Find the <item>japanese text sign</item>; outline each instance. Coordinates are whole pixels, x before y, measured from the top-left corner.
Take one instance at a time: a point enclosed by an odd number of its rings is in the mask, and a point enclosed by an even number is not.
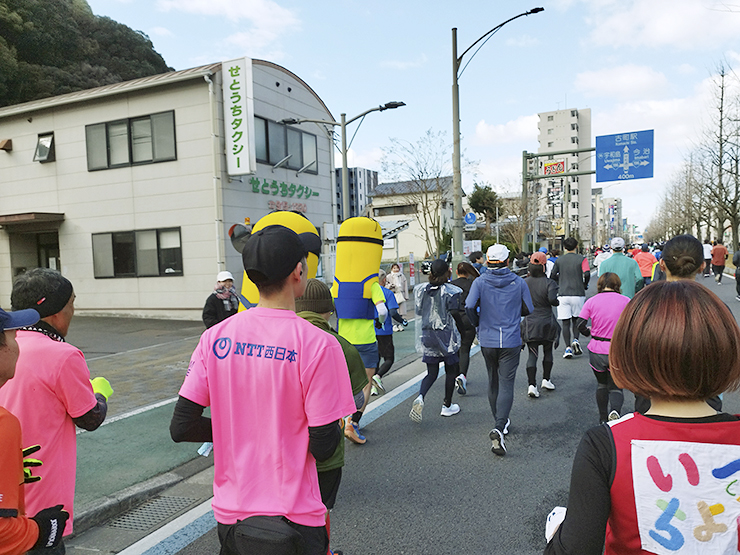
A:
[[[225,145],[225,151],[227,163],[227,173],[232,176],[254,173],[256,166],[256,154],[254,146],[254,118],[252,64],[250,58],[241,58],[222,63],[222,78]]]
[[[636,512],[642,549],[660,555],[676,554],[697,555],[736,553],[738,546],[738,528],[740,524],[740,446],[667,441],[632,440],[631,455]]]
[[[617,134],[596,137],[596,182],[627,180],[653,177],[653,153],[654,133],[653,129],[644,131]]]

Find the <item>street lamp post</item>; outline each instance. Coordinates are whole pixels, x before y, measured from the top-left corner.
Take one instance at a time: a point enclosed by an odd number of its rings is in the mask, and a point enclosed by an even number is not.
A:
[[[452,97],[453,107],[453,248],[453,264],[457,263],[462,257],[463,237],[463,221],[462,198],[460,139],[459,92],[458,82],[460,65],[464,56],[476,45],[482,40],[490,36],[508,23],[520,17],[544,11],[543,7],[537,7],[513,17],[496,26],[478,39],[459,56],[457,54],[457,28],[452,28],[452,45],[453,77]]]
[[[398,102],[394,101],[369,109],[354,117],[347,121],[345,112],[341,114],[340,121],[308,119],[286,118],[277,123],[284,124],[291,124],[312,123],[335,126],[340,126],[341,132],[342,175],[342,192],[343,202],[342,207],[343,215],[343,219],[347,219],[350,215],[349,192],[348,166],[347,155],[346,126],[372,112],[398,108],[406,105],[404,102]]]

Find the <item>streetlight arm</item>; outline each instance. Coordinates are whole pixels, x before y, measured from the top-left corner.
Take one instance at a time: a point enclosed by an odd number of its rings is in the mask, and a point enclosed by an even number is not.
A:
[[[513,17],[509,19],[498,25],[483,35],[478,39],[460,55],[457,59],[458,67],[462,60],[466,53],[467,53],[477,44],[482,40],[502,27],[512,21],[520,17],[544,11],[544,8],[540,7],[537,7]]]

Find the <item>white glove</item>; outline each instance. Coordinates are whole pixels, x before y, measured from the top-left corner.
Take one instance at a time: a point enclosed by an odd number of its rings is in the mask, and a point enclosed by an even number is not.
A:
[[[385,321],[388,315],[388,310],[384,302],[381,302],[375,305],[378,313],[378,320],[382,325]]]
[[[545,539],[549,542],[555,534],[565,518],[566,514],[566,507],[556,506],[547,517],[545,535]]]

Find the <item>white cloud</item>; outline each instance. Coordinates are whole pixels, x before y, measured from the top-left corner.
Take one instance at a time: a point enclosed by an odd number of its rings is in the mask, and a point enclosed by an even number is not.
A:
[[[678,66],[677,70],[678,70],[679,74],[684,75],[690,75],[695,73],[696,72],[696,68],[692,65],[687,63],[683,63]]]
[[[168,29],[163,27],[155,27],[150,29],[149,35],[153,36],[166,37],[171,37],[175,35]]]
[[[521,116],[515,120],[502,124],[489,124],[484,120],[480,120],[476,126],[475,135],[473,141],[474,145],[484,145],[514,143],[524,140],[535,142],[538,134],[538,123],[539,119],[537,115]]]
[[[587,14],[584,19],[587,26],[591,31],[588,39],[597,45],[630,48],[667,46],[681,50],[715,47],[721,41],[727,40],[734,41],[740,32],[740,18],[728,16],[728,3],[714,0],[581,0]]]
[[[621,66],[579,73],[575,78],[575,88],[589,97],[613,97],[622,99],[654,97],[660,94],[667,87],[667,79],[663,74],[648,67],[630,64]]]
[[[515,38],[511,38],[507,39],[506,44],[509,46],[524,48],[537,46],[541,43],[539,39],[526,34]]]
[[[359,167],[369,169],[376,171],[380,171],[381,161],[383,154],[382,149],[378,147],[374,147],[373,149],[358,151],[352,148],[348,149],[348,167]],[[342,167],[342,155],[335,149],[335,167],[340,168]]]
[[[413,68],[421,67],[427,63],[427,57],[425,54],[421,54],[416,60],[410,60],[406,61],[400,60],[389,60],[380,62],[380,67],[391,69],[400,70],[407,70]]]

